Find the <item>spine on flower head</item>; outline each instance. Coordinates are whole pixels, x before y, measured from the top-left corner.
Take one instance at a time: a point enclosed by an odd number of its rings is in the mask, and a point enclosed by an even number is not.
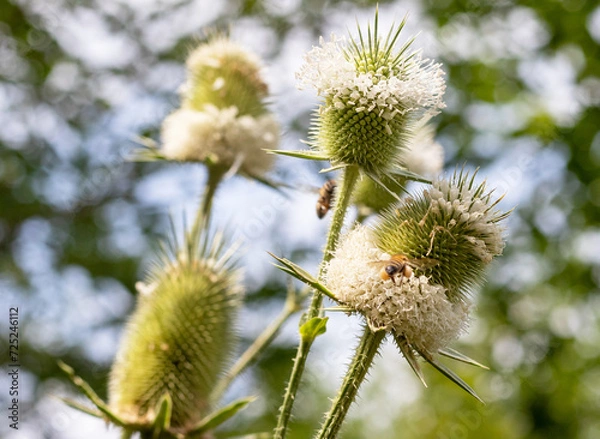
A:
[[[128,422],[143,425],[151,424],[155,419],[158,402],[167,394],[172,398],[171,428],[184,432],[210,412],[209,396],[219,376],[223,373],[235,348],[235,319],[243,294],[237,271],[230,267],[229,256],[221,251],[219,242],[209,242],[203,234],[200,254],[189,254],[186,250],[157,265],[147,282],[139,287],[140,295],[135,311],[129,320],[115,361],[111,371],[109,387],[109,404],[112,410]]]
[[[409,52],[409,42],[395,52],[395,44],[405,23],[393,29],[384,41],[378,36],[377,15],[372,33],[370,28],[365,38],[359,30],[359,39],[347,41],[333,36],[330,42],[321,41],[321,46],[313,48],[305,57],[305,63],[296,76],[302,83],[316,88],[319,95],[323,97],[323,103],[315,115],[311,132],[311,144],[325,153],[333,164],[357,165],[367,173],[384,174],[401,164],[400,152],[409,140],[413,126],[427,112],[436,112],[444,106],[442,99],[445,87],[441,65],[422,59],[420,52]]]
[[[410,258],[426,258],[437,262],[421,272],[430,278],[431,283],[446,287],[450,300],[460,300],[467,293],[481,282],[485,267],[497,256],[501,254],[504,246],[503,229],[498,223],[508,215],[495,209],[500,199],[493,200],[492,193],[487,191],[485,183],[475,184],[475,173],[471,177],[466,173],[458,172],[449,180],[435,180],[433,186],[417,196],[405,199],[402,203],[384,212],[380,221],[375,228],[376,242],[381,250],[391,254],[402,254]]]

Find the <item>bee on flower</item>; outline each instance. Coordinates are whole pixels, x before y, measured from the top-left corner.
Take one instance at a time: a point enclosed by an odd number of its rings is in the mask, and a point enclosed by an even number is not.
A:
[[[439,353],[463,360],[467,358],[449,349],[448,345],[467,330],[472,305],[469,293],[482,282],[484,271],[494,257],[501,255],[504,246],[503,229],[498,223],[509,215],[496,209],[499,199],[494,200],[484,184],[475,184],[475,176],[458,171],[450,180],[439,179],[427,190],[385,211],[373,228],[359,225],[343,238],[327,268],[327,287],[340,303],[362,314],[371,330],[391,333],[403,354],[422,380],[415,352],[438,368],[442,367],[434,357]],[[453,380],[471,391],[457,376]]]

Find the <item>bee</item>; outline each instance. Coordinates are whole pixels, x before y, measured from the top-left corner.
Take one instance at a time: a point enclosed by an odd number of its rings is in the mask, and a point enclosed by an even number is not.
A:
[[[337,184],[335,180],[329,179],[331,180],[327,180],[319,190],[319,196],[318,200],[316,204],[316,212],[319,219],[322,219],[327,213],[331,207],[332,200]]]
[[[413,269],[418,269],[425,270],[438,265],[440,261],[430,258],[425,258],[411,259],[404,255],[400,254],[393,254],[389,260],[381,261],[377,261],[372,263],[381,267],[379,274],[383,280],[391,280],[395,285],[399,279],[399,285],[402,285],[404,278],[410,278],[413,274]]]

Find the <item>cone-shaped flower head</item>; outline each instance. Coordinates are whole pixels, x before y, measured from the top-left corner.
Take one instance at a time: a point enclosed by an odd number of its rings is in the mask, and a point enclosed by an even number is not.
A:
[[[360,225],[342,240],[327,269],[327,286],[342,303],[352,307],[364,315],[372,329],[384,329],[405,340],[419,352],[434,354],[458,336],[467,326],[470,301],[467,292],[480,281],[484,268],[493,258],[501,253],[504,246],[502,229],[497,223],[508,215],[494,209],[498,201],[492,202],[490,193],[486,193],[484,184],[476,186],[473,178],[459,172],[450,180],[437,180],[432,188],[386,212],[373,230]],[[391,274],[390,268],[398,269],[395,274]],[[405,273],[403,263],[409,267]]]
[[[217,379],[223,372],[235,348],[235,319],[243,294],[237,271],[231,268],[230,251],[225,251],[221,237],[209,238],[203,234],[197,246],[185,246],[183,251],[174,249],[171,255],[164,255],[140,290],[137,306],[127,325],[119,350],[111,371],[109,390],[109,403],[112,410],[128,422],[146,425],[153,422],[159,401],[168,393],[173,401],[170,426],[176,431],[184,432],[210,411],[209,395]]]
[[[168,159],[184,161],[199,161],[225,168],[239,167],[242,172],[252,176],[261,176],[273,166],[273,158],[261,149],[276,149],[279,138],[279,126],[275,118],[267,109],[265,101],[268,96],[268,89],[261,75],[261,65],[258,58],[224,36],[216,36],[201,45],[191,53],[187,61],[188,75],[187,83],[182,87],[182,107],[166,118],[162,125],[163,155]]]
[[[493,200],[491,192],[487,192],[485,183],[475,184],[475,174],[471,176],[462,172],[456,172],[450,180],[436,180],[431,187],[413,198],[406,199],[399,205],[384,212],[381,219],[375,228],[375,240],[379,248],[389,254],[401,254],[412,259],[429,258],[437,263],[422,272],[429,277],[431,283],[444,286],[447,290],[448,297],[453,301],[459,300],[474,287],[481,282],[485,267],[496,256],[501,254],[504,246],[503,229],[498,223],[509,214],[497,211],[496,207],[500,199]]]
[[[467,303],[449,301],[444,286],[432,284],[426,276],[416,275],[405,279],[400,283],[382,279],[380,272],[392,255],[384,252],[376,246],[374,233],[365,226],[359,226],[345,236],[328,267],[327,276],[327,286],[341,302],[354,308],[365,316],[372,330],[383,329],[404,337],[420,350],[433,353],[458,337],[467,325],[469,307]]]
[[[350,38],[349,42],[334,35],[328,43],[321,39],[321,46],[313,48],[305,57],[305,63],[297,74],[301,83],[315,87],[324,101],[314,119],[311,136],[311,146],[324,152],[333,164],[357,165],[367,172],[382,175],[401,164],[400,152],[410,138],[410,132],[414,124],[427,112],[435,112],[444,106],[442,99],[445,88],[442,71],[439,64],[423,59],[419,52],[409,52],[410,41],[396,51],[395,45],[405,22],[392,29],[383,41],[378,34],[378,23],[376,14],[373,30],[369,27],[365,37],[359,28],[358,39]]]
[[[436,177],[443,170],[444,152],[442,146],[434,140],[434,127],[426,122],[431,118],[427,117],[416,125],[413,137],[406,143],[406,147],[400,153],[400,160],[404,168],[413,173],[428,178]],[[353,195],[353,202],[361,208],[366,208],[373,212],[380,212],[398,201],[395,197],[370,178],[363,178],[358,184]],[[405,189],[406,179],[401,176],[387,177],[382,175],[381,180],[391,192],[399,194]]]

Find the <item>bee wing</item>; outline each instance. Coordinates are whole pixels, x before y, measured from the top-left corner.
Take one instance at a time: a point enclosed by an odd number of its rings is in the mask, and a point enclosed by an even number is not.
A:
[[[413,268],[419,269],[422,270],[427,270],[432,268],[440,264],[440,261],[436,259],[430,258],[420,258],[416,259],[411,259],[406,262]]]
[[[386,265],[388,265],[390,261],[388,260],[380,260],[376,261],[372,261],[368,263],[368,264],[377,268],[382,268]]]

